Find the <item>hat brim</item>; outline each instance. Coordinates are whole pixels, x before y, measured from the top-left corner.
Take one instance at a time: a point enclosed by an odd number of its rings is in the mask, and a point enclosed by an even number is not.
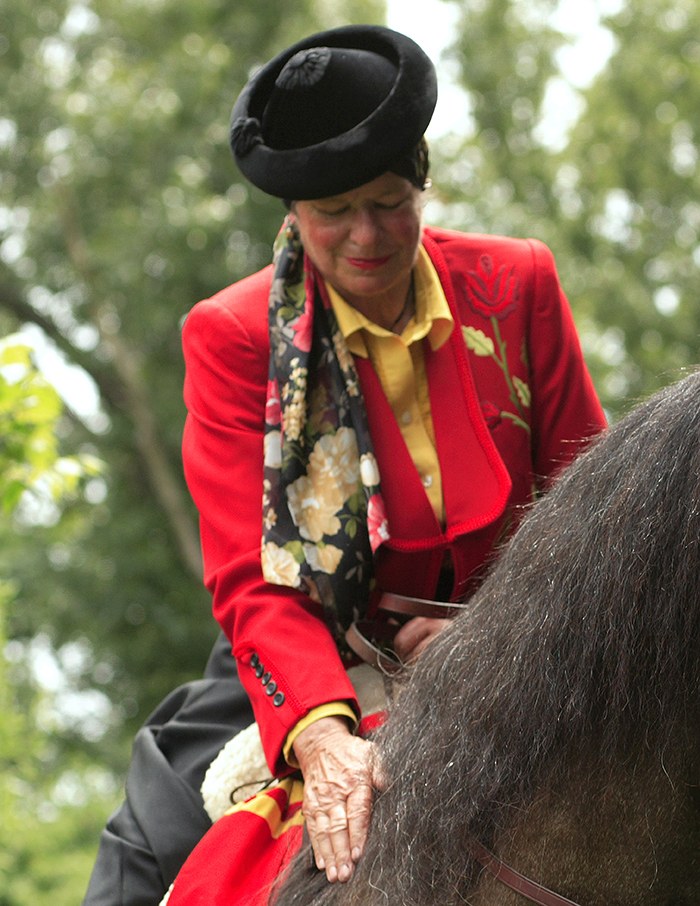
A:
[[[301,50],[320,46],[357,48],[384,55],[397,66],[397,77],[389,94],[370,115],[347,132],[319,143],[296,149],[278,150],[267,146],[261,136],[241,153],[233,149],[237,164],[245,176],[256,186],[270,195],[291,200],[305,200],[341,194],[371,181],[389,169],[393,163],[417,144],[425,132],[433,113],[437,99],[437,80],[434,66],[422,49],[410,38],[384,27],[363,25],[342,27],[312,35],[282,52],[262,68],[247,84],[237,99],[232,115],[232,123],[254,120],[261,122],[265,105],[280,72],[288,60]]]

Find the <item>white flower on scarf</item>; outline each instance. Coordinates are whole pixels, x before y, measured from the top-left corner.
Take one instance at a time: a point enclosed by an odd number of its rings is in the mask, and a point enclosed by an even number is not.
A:
[[[294,587],[298,587],[300,583],[299,573],[300,569],[299,564],[293,555],[284,548],[280,548],[273,542],[267,542],[262,547],[261,556],[263,576],[266,581],[272,584]]]
[[[360,463],[360,471],[363,485],[369,488],[377,486],[380,482],[380,478],[378,466],[376,459],[372,453],[367,453],[362,455]]]
[[[331,544],[326,544],[321,547],[311,544],[304,544],[303,547],[307,562],[312,570],[332,574],[336,571],[343,554],[342,550]]]
[[[359,387],[357,383],[357,377],[353,358],[348,348],[344,337],[341,331],[337,329],[332,338],[337,359],[345,378],[348,391],[351,396],[359,396]]]
[[[280,469],[282,462],[281,437],[280,431],[272,431],[265,434],[264,441],[264,463],[265,467],[275,469]]]
[[[306,396],[308,369],[299,365],[299,359],[295,358],[289,363],[292,367],[289,380],[283,387],[281,396],[285,403],[282,412],[282,427],[287,440],[295,441],[299,439],[304,428],[306,416]]]
[[[317,543],[325,536],[333,537],[341,530],[341,523],[336,514],[348,499],[357,491],[360,474],[358,449],[354,429],[341,427],[336,434],[325,435],[317,441],[309,458],[307,473],[286,487],[290,513],[302,537]]]

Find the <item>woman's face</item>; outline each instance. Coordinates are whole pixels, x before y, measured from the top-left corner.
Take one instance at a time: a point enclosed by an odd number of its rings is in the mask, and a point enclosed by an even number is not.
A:
[[[408,289],[421,237],[421,192],[407,180],[388,171],[369,183],[343,194],[317,200],[294,202],[291,215],[298,224],[304,248],[322,275],[347,302],[374,320],[371,313],[403,306]]]

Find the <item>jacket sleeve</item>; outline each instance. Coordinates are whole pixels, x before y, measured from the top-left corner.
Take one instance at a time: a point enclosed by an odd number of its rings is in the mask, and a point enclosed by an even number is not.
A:
[[[549,249],[539,241],[528,240],[533,256],[535,287],[529,334],[528,350],[532,380],[532,452],[535,475],[550,479],[578,453],[588,440],[606,427],[606,420],[584,360],[570,307],[560,285],[553,257]]]
[[[268,763],[273,772],[284,773],[283,745],[288,732],[313,708],[333,701],[348,701],[357,712],[356,697],[320,608],[299,590],[265,583],[261,568],[264,418],[269,352],[266,325],[268,279],[263,272],[193,307],[182,332],[186,366],[185,399],[188,411],[183,442],[183,459],[188,485],[199,511],[206,586],[212,592],[214,615],[232,643],[241,679],[251,700]]]

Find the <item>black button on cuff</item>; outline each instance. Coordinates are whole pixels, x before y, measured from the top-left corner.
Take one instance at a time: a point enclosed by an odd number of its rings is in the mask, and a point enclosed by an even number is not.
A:
[[[281,692],[277,692],[274,696],[273,700],[273,704],[275,707],[279,707],[283,704],[285,700],[285,695]]]
[[[265,685],[270,681],[271,677],[271,673],[269,671],[265,672],[261,679],[262,684]]]
[[[259,657],[257,653],[253,653],[250,660],[250,665],[252,668],[256,668],[260,662],[260,661]]]
[[[276,682],[272,681],[266,685],[266,695],[271,696],[275,694],[277,690],[277,686]]]
[[[259,663],[258,663],[255,669],[255,674],[257,678],[261,678],[263,674],[265,669],[263,664]]]

